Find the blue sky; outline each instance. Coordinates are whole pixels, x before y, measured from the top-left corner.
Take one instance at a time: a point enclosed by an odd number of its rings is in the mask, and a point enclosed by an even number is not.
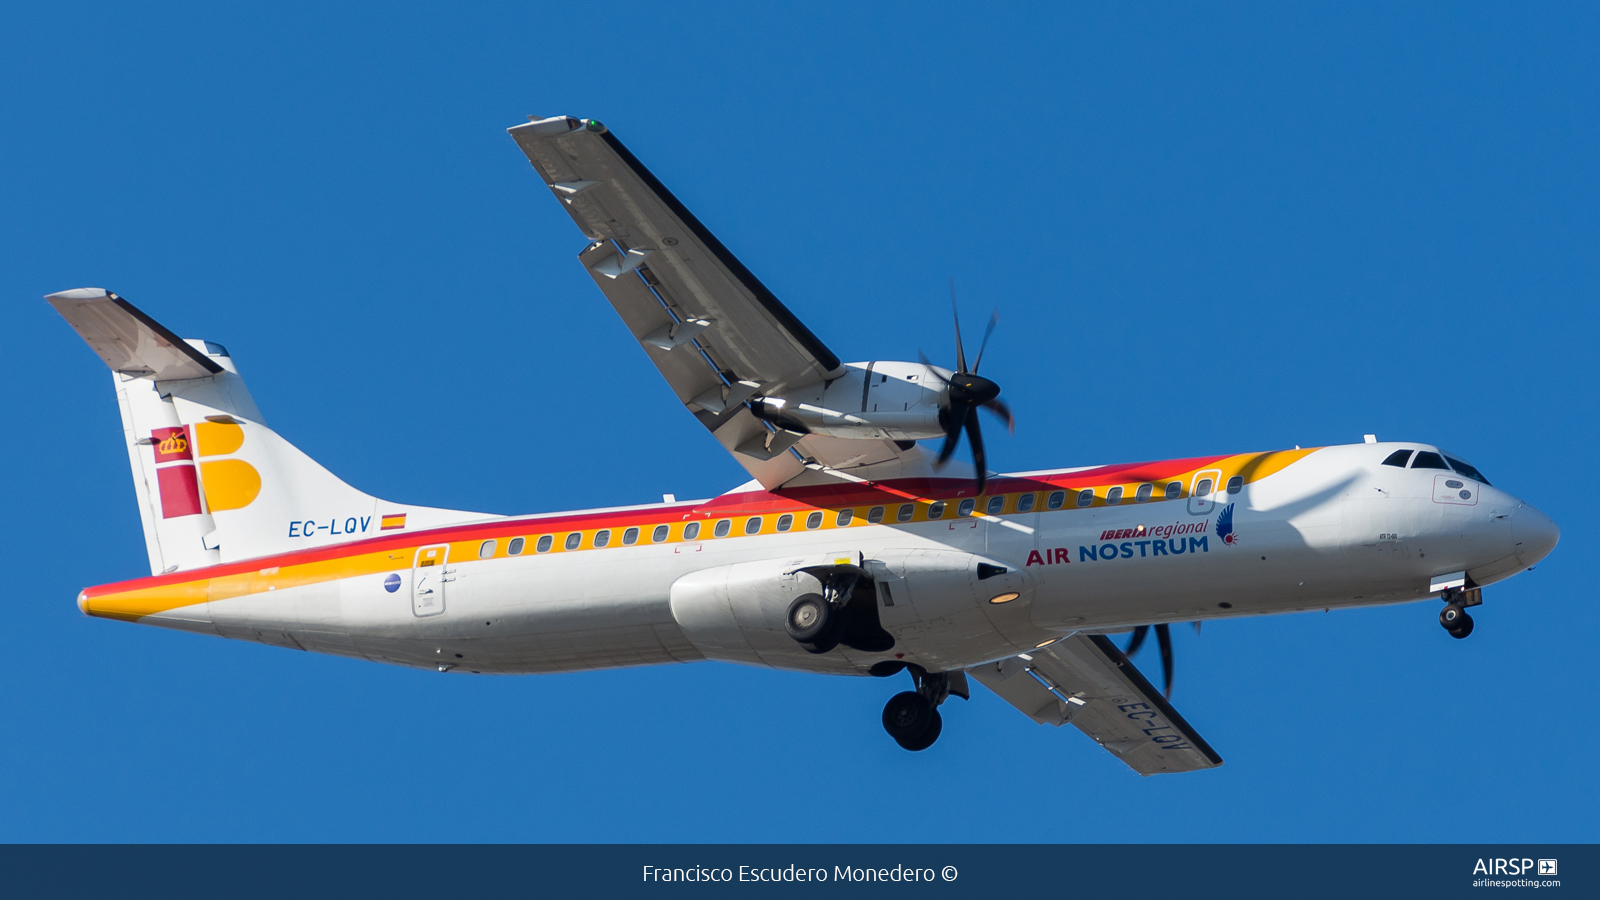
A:
[[[0,840],[20,841],[1598,841],[1593,573],[1594,500],[1577,474],[1596,447],[1595,335],[1600,231],[1600,13],[1583,5],[1389,4],[1184,6],[845,4],[769,9],[748,5],[273,5],[13,5],[0,45],[0,300],[9,309],[7,491],[0,531],[12,561],[9,677],[0,698]],[[108,373],[40,296],[82,284],[112,288],[182,334],[227,343],[273,427],[357,487],[396,501],[512,513],[716,495],[745,477],[672,396],[573,258],[585,242],[503,131],[529,114],[599,117],[842,358],[951,358],[945,280],[961,286],[971,334],[994,306],[1004,316],[984,364],[1020,417],[1015,437],[990,436],[991,465],[1016,470],[1359,441],[1362,433],[1441,443],[1558,520],[1564,540],[1535,571],[1489,589],[1472,638],[1455,642],[1436,625],[1436,604],[1229,621],[1177,632],[1177,706],[1228,762],[1210,773],[1140,779],[1075,730],[1040,727],[983,690],[946,710],[944,736],[930,752],[907,755],[882,734],[878,711],[900,682],[787,674],[715,664],[503,679],[444,676],[80,617],[77,590],[148,571]]]

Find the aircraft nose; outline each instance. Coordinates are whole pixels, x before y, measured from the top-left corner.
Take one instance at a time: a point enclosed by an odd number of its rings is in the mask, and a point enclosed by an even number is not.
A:
[[[1557,544],[1560,534],[1558,526],[1546,515],[1529,505],[1523,504],[1513,514],[1513,530],[1516,557],[1525,565],[1531,566],[1543,559]]]

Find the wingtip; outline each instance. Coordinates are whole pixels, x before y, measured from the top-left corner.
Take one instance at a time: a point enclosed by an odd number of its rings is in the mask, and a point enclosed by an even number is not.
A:
[[[110,292],[105,289],[96,287],[85,287],[52,293],[44,296],[47,301],[68,300],[89,300],[100,299],[110,296]]]

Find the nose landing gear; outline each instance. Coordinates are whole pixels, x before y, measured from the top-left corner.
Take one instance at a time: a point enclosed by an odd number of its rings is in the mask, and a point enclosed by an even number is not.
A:
[[[1466,611],[1466,607],[1481,605],[1481,589],[1474,588],[1470,590],[1453,589],[1445,592],[1444,597],[1446,604],[1439,617],[1440,624],[1454,638],[1463,639],[1470,635],[1474,628],[1474,620]]]
[[[900,693],[891,698],[884,709],[882,719],[885,730],[904,749],[915,752],[927,749],[936,741],[942,732],[942,718],[937,708],[952,694],[966,698],[969,692],[964,671],[928,673],[919,666],[906,666],[912,675],[916,689]]]

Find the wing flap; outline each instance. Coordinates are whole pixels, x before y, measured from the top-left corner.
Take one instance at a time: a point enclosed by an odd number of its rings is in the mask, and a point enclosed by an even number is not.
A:
[[[1073,635],[1042,650],[968,670],[979,681],[1040,724],[1062,725],[1069,722],[1142,775],[1193,771],[1222,765],[1222,759],[1111,641],[1103,635]]]

